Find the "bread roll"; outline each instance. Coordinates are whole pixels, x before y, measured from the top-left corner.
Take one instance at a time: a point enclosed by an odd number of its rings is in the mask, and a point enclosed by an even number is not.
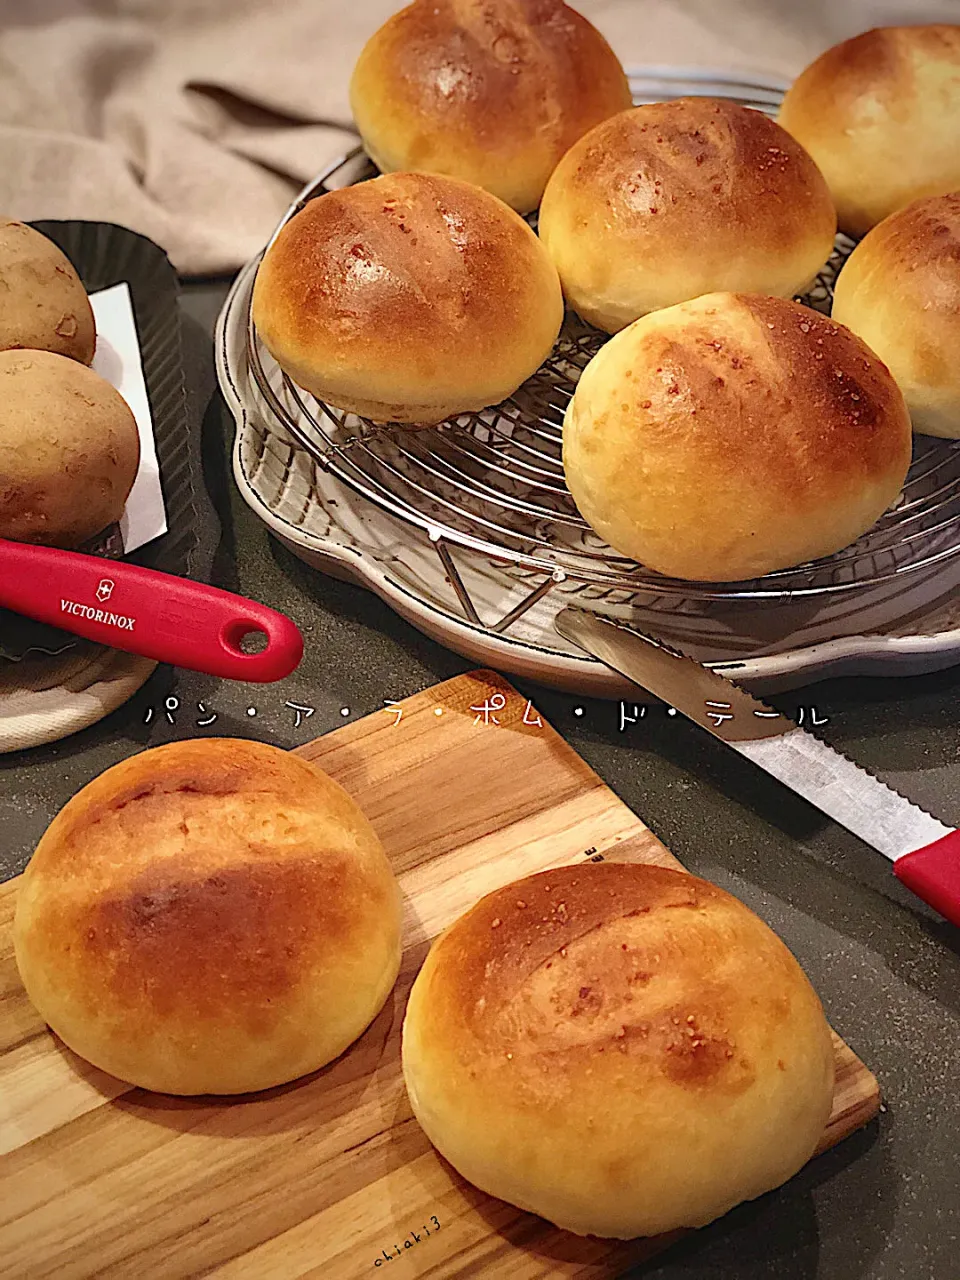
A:
[[[467,183],[424,174],[393,174],[313,199],[283,227],[260,265],[253,292],[253,318],[266,348],[295,382],[321,399],[374,420],[427,424],[497,403],[513,393],[550,353],[563,319],[562,295],[555,270],[534,233],[518,215],[493,196]]]
[[[877,225],[855,249],[840,274],[835,289],[833,317],[857,333],[888,366],[905,397],[915,431],[929,435],[960,439],[960,192],[918,200]]]
[[[428,1137],[461,1175],[483,1190],[578,1234],[630,1238],[703,1225],[740,1203],[784,1183],[813,1155],[831,1112],[834,1078],[831,1035],[816,995],[794,957],[762,921],[728,893],[683,872],[647,865],[587,863],[531,876],[485,897],[434,944],[411,990],[403,1031],[402,1067],[412,1108]]]
[[[595,128],[566,154],[548,183],[539,215],[539,233],[557,268],[568,301],[586,321],[612,334],[646,313],[713,291],[730,290],[789,296],[807,288],[832,252],[836,228],[835,214],[826,184],[808,154],[764,114],[725,101],[692,98],[648,105],[622,113]]]
[[[278,1085],[320,1068],[341,1054],[379,1013],[395,983],[400,961],[400,902],[398,888],[378,837],[353,800],[317,766],[277,748],[244,740],[206,739],[178,742],[141,753],[100,775],[67,803],[43,836],[21,881],[14,925],[15,959],[28,994],[41,1015],[70,1048],[100,1068],[132,1084],[171,1094],[237,1094]]]
[[[785,97],[778,117],[781,124],[808,150],[824,174],[836,204],[840,229],[858,238],[891,213],[921,196],[945,193],[960,188],[960,25],[935,24],[880,28],[863,33],[826,51],[800,75]]]
[[[367,151],[382,171],[415,170],[445,174],[479,184],[522,213],[536,209],[551,171],[567,149],[597,123],[631,105],[631,94],[623,69],[607,42],[584,17],[558,0],[418,0],[390,18],[368,41],[356,66],[350,88],[352,110]]]
[[[95,322],[88,296],[71,262],[52,241],[24,223],[0,218],[0,350],[35,349],[55,352],[89,365],[93,359],[96,342]]]
[[[669,577],[714,581],[748,579],[834,553],[859,538],[900,493],[911,459],[911,428],[903,398],[885,366],[849,330],[790,300],[721,292],[646,316],[608,342],[586,367],[564,419],[563,455],[567,484],[584,518],[618,551]]]
[[[79,547],[120,519],[137,473],[140,455],[139,437],[135,417],[119,392],[93,370],[65,356],[43,351],[0,351],[0,537],[67,548]]]

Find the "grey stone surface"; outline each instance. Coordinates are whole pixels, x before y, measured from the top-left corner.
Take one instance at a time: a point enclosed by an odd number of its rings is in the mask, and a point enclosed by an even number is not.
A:
[[[696,1234],[644,1273],[662,1280],[795,1279],[944,1280],[960,1275],[960,936],[900,889],[885,860],[693,726],[653,709],[637,724],[619,733],[616,704],[573,698],[520,683],[520,687],[613,789],[633,808],[689,868],[734,891],[771,923],[797,954],[819,991],[832,1023],[877,1074],[885,1095],[885,1111],[873,1125],[812,1164],[787,1186]],[[417,633],[374,596],[311,571],[275,543],[239,497],[228,475],[228,413],[214,396],[204,419],[207,480],[225,527],[215,580],[290,613],[306,635],[307,654],[298,672],[275,687],[237,686],[187,672],[160,669],[133,701],[103,722],[59,744],[0,760],[0,877],[18,873],[54,812],[91,777],[130,753],[174,738],[205,733],[258,737],[285,747],[297,744],[352,719],[465,669],[469,664]],[[816,705],[824,737],[951,824],[960,824],[960,669],[923,678],[832,681],[772,700],[788,714]],[[186,289],[183,304],[193,393],[205,404],[213,390],[208,334],[225,287],[210,284]],[[288,700],[316,708],[298,730]],[[167,697],[179,699],[175,727],[162,714]],[[218,719],[208,728],[197,727],[200,703]]]

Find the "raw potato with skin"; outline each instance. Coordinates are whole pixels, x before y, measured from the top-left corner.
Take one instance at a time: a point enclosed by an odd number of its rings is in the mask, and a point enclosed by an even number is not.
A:
[[[826,51],[799,76],[784,98],[778,118],[781,125],[810,152],[827,180],[838,210],[840,230],[859,238],[892,213],[920,197],[960,190],[960,25],[932,24],[881,28],[865,32]]]
[[[578,1234],[630,1238],[703,1225],[740,1203],[784,1183],[812,1156],[824,1133],[833,1100],[834,1062],[830,1031],[816,995],[794,957],[762,921],[728,893],[685,873],[652,865],[586,863],[532,875],[485,897],[435,942],[412,988],[403,1029],[402,1064],[412,1108],[425,1133],[460,1174],[483,1190]]]
[[[242,740],[200,738],[144,751],[104,772],[67,803],[44,834],[21,880],[13,931],[16,960],[26,991],[41,1015],[70,1048],[103,1070],[143,1088],[180,1095],[244,1093],[276,1086],[325,1066],[358,1038],[387,1001],[400,968],[400,891],[379,838],[352,798],[316,765],[266,744]]]
[[[900,493],[911,459],[912,431],[904,399],[886,367],[850,330],[795,302],[758,295],[713,294],[654,313],[634,323],[604,345],[583,372],[563,423],[563,459],[568,487],[584,517],[615,550],[663,574],[687,580],[730,581],[749,579],[835,553],[867,531]]]
[[[883,221],[856,247],[839,275],[834,294],[833,317],[857,333],[889,367],[904,395],[916,432],[954,439],[960,438],[960,191],[945,195],[919,200]]]
[[[96,372],[74,360],[48,351],[0,351],[0,538],[66,548],[79,548],[121,518],[140,465],[139,436],[135,417],[120,393]]]
[[[34,229],[18,221],[0,219],[0,350],[31,349],[51,351],[89,365],[93,359],[96,342],[95,322],[88,296],[72,264],[55,244]]]
[[[560,162],[546,187],[539,217],[539,234],[557,268],[568,303],[589,323],[612,334],[648,312],[711,292],[725,290],[789,296],[803,291],[820,271],[833,249],[837,217],[824,179],[804,149],[763,113],[706,97],[640,106],[604,122],[579,141]]]
[[[350,89],[352,111],[367,150],[382,171],[410,170],[445,174],[478,184],[524,214],[537,208],[549,175],[566,150],[594,125],[631,105],[630,87],[617,57],[600,33],[582,16],[559,0],[418,0],[391,17],[366,43],[354,71]]]

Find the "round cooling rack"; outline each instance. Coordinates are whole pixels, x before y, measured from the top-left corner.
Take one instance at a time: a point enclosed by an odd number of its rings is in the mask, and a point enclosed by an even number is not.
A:
[[[808,666],[784,662],[784,653],[918,618],[960,581],[960,443],[917,437],[910,472],[898,503],[860,540],[835,556],[743,583],[692,583],[663,577],[615,553],[586,525],[565,487],[561,457],[562,419],[581,372],[608,337],[568,314],[554,351],[538,372],[505,403],[425,429],[378,425],[320,402],[285,376],[258,339],[249,309],[258,258],[238,277],[220,320],[217,355],[222,386],[239,424],[234,468],[243,494],[281,537],[309,560],[361,579],[387,597],[400,584],[404,599],[390,598],[395,608],[452,647],[505,668],[585,691],[583,664],[595,676],[597,663],[571,655],[552,628],[552,616],[568,602],[594,607],[655,631],[705,660],[733,665],[731,673],[752,672],[757,660],[772,659],[770,677],[776,682],[789,666],[792,680]],[[722,96],[774,115],[785,87],[781,82],[756,83],[721,73],[657,67],[630,76],[636,103],[689,95]],[[359,148],[309,183],[279,226],[319,194],[375,176],[376,169]],[[828,315],[834,281],[853,244],[840,236],[831,260],[802,302]],[[560,673],[541,669],[547,659],[578,666]],[[506,640],[534,653],[518,658]]]

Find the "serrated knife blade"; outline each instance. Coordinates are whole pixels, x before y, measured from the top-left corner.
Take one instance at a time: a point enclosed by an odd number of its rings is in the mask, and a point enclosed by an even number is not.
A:
[[[818,738],[712,670],[663,643],[614,621],[581,609],[569,607],[557,614],[554,625],[560,634],[661,699],[823,811],[893,862],[897,878],[954,924],[960,925],[960,832],[943,824]]]

